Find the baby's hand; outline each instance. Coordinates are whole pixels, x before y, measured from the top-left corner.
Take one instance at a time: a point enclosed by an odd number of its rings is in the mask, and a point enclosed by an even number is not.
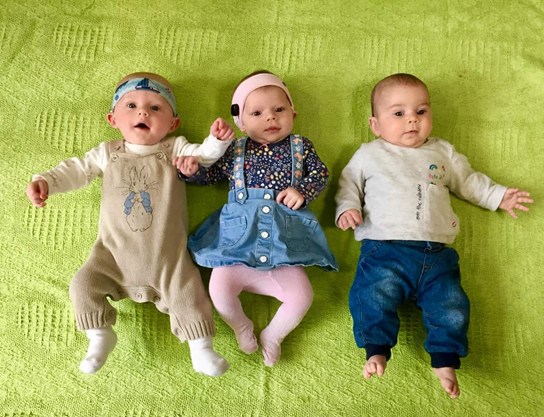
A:
[[[514,188],[508,188],[504,195],[499,207],[509,213],[511,217],[516,218],[518,217],[514,210],[515,209],[521,210],[526,212],[530,209],[521,204],[528,204],[533,203],[533,199],[529,198],[530,196],[529,192],[524,191]]]
[[[301,193],[292,187],[288,187],[288,188],[282,191],[277,195],[276,202],[282,205],[282,203],[292,210],[296,210],[302,206],[305,200]]]
[[[359,226],[363,221],[362,215],[360,211],[356,209],[349,209],[342,213],[338,219],[337,224],[339,228],[345,231],[350,228],[354,231],[358,225]]]
[[[179,156],[174,159],[174,164],[181,173],[187,177],[193,176],[198,170],[199,165],[196,157],[192,156]]]
[[[48,183],[43,179],[37,179],[37,180],[30,182],[27,187],[26,192],[27,196],[33,205],[37,207],[46,207],[46,201],[48,197]]]
[[[226,140],[232,140],[235,136],[234,130],[231,127],[225,120],[221,118],[217,118],[213,123],[210,129],[210,134],[223,141]]]

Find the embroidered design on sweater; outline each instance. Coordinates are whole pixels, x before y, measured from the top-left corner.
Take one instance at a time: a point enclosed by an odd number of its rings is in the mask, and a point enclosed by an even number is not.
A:
[[[128,224],[132,231],[137,232],[142,232],[149,228],[153,221],[153,210],[150,195],[148,191],[153,185],[150,181],[146,165],[139,172],[136,167],[131,167],[129,174],[129,184],[128,189],[129,193],[124,202],[124,213]]]
[[[446,172],[444,165],[443,164],[440,168],[435,164],[431,164],[428,169],[429,170],[428,175],[431,184],[437,185],[441,185],[442,181],[442,180],[445,176]]]

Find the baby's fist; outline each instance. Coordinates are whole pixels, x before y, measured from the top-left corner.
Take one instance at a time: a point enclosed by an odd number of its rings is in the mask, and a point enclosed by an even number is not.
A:
[[[179,156],[175,158],[174,164],[176,167],[184,176],[189,177],[193,176],[198,170],[198,166],[199,166],[197,158],[193,156]]]
[[[45,207],[48,196],[48,183],[43,179],[37,179],[37,180],[30,182],[27,187],[26,192],[28,198],[35,207]]]
[[[225,120],[221,118],[217,118],[213,123],[210,129],[210,134],[223,141],[226,140],[231,140],[235,137],[234,131],[231,127]]]

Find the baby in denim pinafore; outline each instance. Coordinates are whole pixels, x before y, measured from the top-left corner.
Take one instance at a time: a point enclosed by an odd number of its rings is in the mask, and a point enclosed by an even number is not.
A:
[[[243,79],[235,90],[231,110],[236,124],[248,136],[234,141],[220,160],[207,169],[201,168],[197,174],[186,180],[199,184],[211,184],[228,177],[230,185],[228,203],[221,210],[210,216],[189,240],[189,248],[199,265],[213,268],[209,285],[210,295],[216,309],[224,320],[234,330],[240,349],[249,355],[259,349],[253,323],[245,314],[238,296],[243,291],[275,297],[282,303],[270,323],[259,335],[265,365],[272,366],[280,359],[282,341],[300,322],[310,307],[314,295],[303,266],[317,265],[327,270],[338,270],[337,263],[329,248],[324,234],[314,214],[306,208],[324,189],[328,179],[328,170],[318,156],[311,142],[306,138],[292,134],[293,121],[296,114],[289,91],[280,78],[268,72],[256,72]]]

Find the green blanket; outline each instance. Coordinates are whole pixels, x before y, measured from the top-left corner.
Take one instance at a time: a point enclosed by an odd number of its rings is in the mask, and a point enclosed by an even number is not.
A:
[[[136,417],[206,416],[535,416],[544,414],[542,287],[543,246],[542,183],[544,118],[542,88],[544,84],[543,4],[537,0],[479,2],[467,1],[348,1],[272,0],[268,2],[181,1],[27,0],[0,7],[1,234],[0,239],[0,416],[113,416]],[[119,313],[116,331],[120,341],[103,369],[91,377],[78,371],[87,343],[85,336],[76,330],[68,293],[69,280],[86,259],[97,235],[101,180],[84,189],[51,197],[45,209],[32,208],[24,193],[32,174],[46,170],[70,156],[80,156],[102,141],[120,137],[105,121],[115,83],[125,74],[136,71],[159,72],[173,83],[182,122],[177,133],[201,143],[216,116],[229,120],[231,90],[242,75],[264,67],[284,77],[298,108],[294,131],[310,138],[332,174],[328,188],[311,206],[320,221],[341,267],[338,274],[307,268],[315,293],[314,303],[300,326],[284,340],[281,362],[273,368],[264,367],[260,352],[249,356],[239,351],[231,330],[216,316],[215,348],[227,358],[232,368],[221,378],[208,378],[192,371],[187,344],[180,344],[170,331],[168,318],[151,304],[137,304],[127,300],[115,303]],[[360,249],[352,234],[334,226],[334,200],[339,174],[359,145],[373,139],[367,125],[370,92],[374,82],[394,72],[412,72],[429,84],[434,114],[434,135],[450,140],[472,163],[499,183],[530,190],[536,203],[516,221],[503,212],[489,212],[454,198],[453,205],[461,220],[461,232],[454,245],[460,254],[464,288],[471,299],[470,352],[458,373],[462,392],[459,400],[451,400],[440,387],[423,346],[425,336],[419,311],[409,304],[400,310],[401,332],[386,374],[382,379],[363,380],[364,353],[354,345],[347,299]],[[187,187],[192,230],[226,200],[227,184],[208,187]],[[253,294],[241,297],[258,330],[267,324],[279,303]],[[202,270],[206,284],[210,271]]]

